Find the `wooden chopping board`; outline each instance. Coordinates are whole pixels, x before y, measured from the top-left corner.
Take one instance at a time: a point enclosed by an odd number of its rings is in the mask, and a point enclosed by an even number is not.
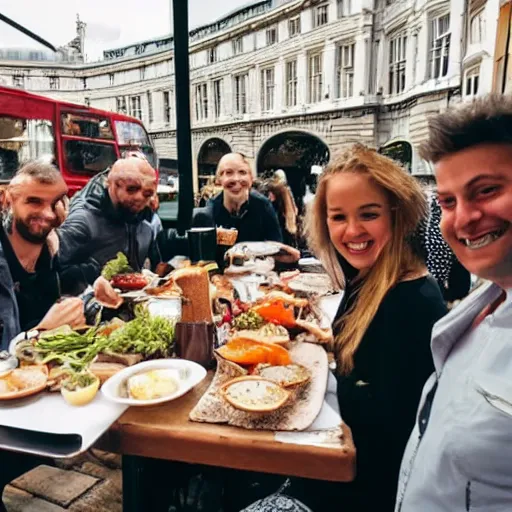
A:
[[[328,376],[328,361],[327,354],[321,346],[309,343],[296,343],[290,349],[291,360],[308,368],[312,375],[311,381],[295,400],[289,405],[271,413],[250,413],[238,410],[225,401],[218,393],[218,389],[226,382],[234,378],[247,374],[247,371],[238,365],[219,358],[217,370],[211,385],[191,412],[189,417],[193,421],[211,423],[223,423],[248,429],[255,429],[279,431],[299,431],[304,430],[312,424],[319,413],[323,404],[326,391]]]

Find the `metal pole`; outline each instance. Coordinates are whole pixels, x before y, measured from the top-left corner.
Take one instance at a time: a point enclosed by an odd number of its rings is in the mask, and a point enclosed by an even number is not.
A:
[[[177,229],[180,235],[184,235],[185,231],[190,227],[194,203],[193,184],[192,152],[189,85],[189,42],[188,19],[188,0],[172,0],[173,33],[174,39],[175,96],[176,104],[176,123],[177,153],[179,180],[178,214]]]
[[[28,29],[19,24],[1,13],[0,14],[0,21],[2,21],[28,36],[33,39],[52,50],[53,52],[57,52],[57,49],[50,43]]]

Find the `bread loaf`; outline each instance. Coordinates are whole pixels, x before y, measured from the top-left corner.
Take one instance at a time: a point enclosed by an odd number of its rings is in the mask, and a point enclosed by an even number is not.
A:
[[[182,291],[182,311],[181,322],[204,322],[211,323],[213,319],[211,304],[209,275],[207,270],[202,267],[193,266],[177,270],[173,275],[175,283]]]

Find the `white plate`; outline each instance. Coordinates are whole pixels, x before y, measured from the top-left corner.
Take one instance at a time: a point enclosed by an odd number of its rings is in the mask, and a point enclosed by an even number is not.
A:
[[[140,363],[122,370],[107,380],[102,386],[101,391],[106,398],[114,402],[125,405],[134,406],[149,406],[164,403],[175,399],[182,396],[202,381],[206,376],[207,372],[203,367],[196,363],[191,361],[180,359],[159,359]],[[179,388],[175,393],[161,398],[150,400],[138,400],[130,398],[122,398],[118,396],[118,392],[119,388],[124,381],[135,374],[157,369],[169,369],[184,370],[187,374],[186,378],[179,378]]]
[[[281,248],[280,244],[273,242],[242,242],[238,243],[229,250],[230,254],[232,252],[238,253],[238,251],[243,253],[245,249],[249,255],[256,257],[271,256],[276,254],[280,252]]]

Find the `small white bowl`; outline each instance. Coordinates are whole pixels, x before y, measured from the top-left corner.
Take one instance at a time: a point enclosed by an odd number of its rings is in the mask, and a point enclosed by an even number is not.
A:
[[[158,359],[144,362],[134,365],[122,370],[108,379],[102,386],[101,391],[107,399],[117,403],[132,406],[151,406],[171,401],[182,396],[202,381],[206,377],[207,372],[203,367],[196,363],[191,361],[180,359]],[[173,369],[177,370],[184,375],[178,379],[179,387],[175,393],[160,398],[149,400],[139,400],[131,398],[123,398],[119,396],[119,389],[123,382],[133,375],[156,369]]]

